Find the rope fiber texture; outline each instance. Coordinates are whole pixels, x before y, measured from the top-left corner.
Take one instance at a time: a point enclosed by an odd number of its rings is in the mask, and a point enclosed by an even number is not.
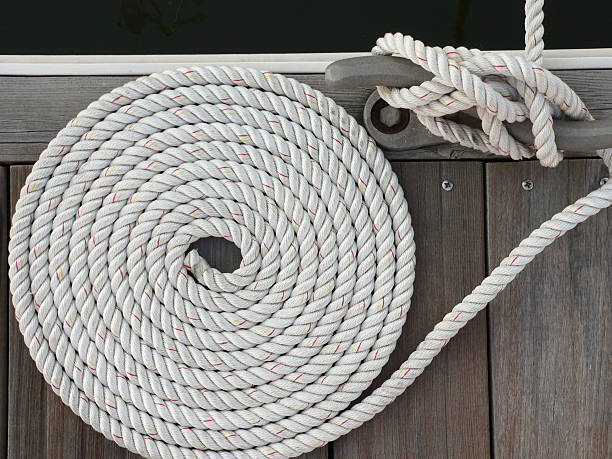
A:
[[[12,294],[17,318],[33,359],[55,392],[86,422],[120,445],[148,457],[197,457],[298,455],[342,435],[372,416],[395,396],[384,390],[343,413],[381,371],[401,333],[412,292],[415,245],[405,198],[390,165],[363,128],[339,106],[319,92],[284,76],[244,69],[208,67],[165,72],[138,79],[101,97],[69,123],[48,146],[28,177],[14,215],[9,257]],[[240,247],[243,261],[234,273],[222,273],[211,267],[188,245],[205,237],[223,237]]]
[[[458,47],[429,47],[412,37],[399,34],[387,34],[378,40],[371,53],[378,55],[391,55],[410,60],[434,75],[431,80],[409,88],[378,87],[379,95],[391,106],[413,110],[419,120],[430,132],[452,143],[458,143],[468,148],[518,159],[536,156],[544,167],[555,167],[563,158],[562,152],[556,150],[553,117],[565,117],[575,120],[593,119],[576,93],[559,78],[543,67],[543,0],[527,0],[525,4],[525,57]],[[528,119],[533,123],[534,147],[528,146],[513,139],[502,122],[521,122]],[[481,122],[481,130],[447,119],[445,116],[475,107]],[[609,168],[611,163],[612,150],[600,150],[600,154]]]
[[[296,456],[334,440],[368,421],[411,385],[447,342],[553,240],[612,203],[612,182],[571,205],[533,232],[469,295],[453,308],[391,377],[360,402],[348,407],[371,383],[388,360],[404,324],[413,290],[415,251],[411,221],[401,187],[388,162],[361,126],[330,98],[285,76],[245,69],[208,67],[164,72],[141,78],[109,92],[76,116],[45,149],[25,183],[14,214],[9,249],[10,285],[19,326],[39,370],[61,399],[87,423],[118,444],[147,457],[267,457]],[[238,245],[244,259],[234,273],[219,273],[189,247],[197,238],[222,237]],[[461,102],[495,94],[485,86],[470,92],[463,69],[490,58],[470,50],[470,57],[458,63],[463,88],[422,104],[423,111],[445,104],[445,96]],[[449,81],[437,75],[430,87],[440,88],[456,77],[439,66]],[[401,53],[426,49],[406,36]],[[518,113],[519,102],[504,102],[497,113]],[[426,48],[428,63],[445,60],[439,50]],[[518,68],[529,70],[533,65],[517,60]],[[601,153],[609,168],[611,156]],[[456,127],[444,132],[468,132]]]

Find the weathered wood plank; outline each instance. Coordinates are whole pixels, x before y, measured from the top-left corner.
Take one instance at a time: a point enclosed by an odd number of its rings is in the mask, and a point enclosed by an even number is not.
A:
[[[11,299],[8,315],[9,331],[9,363],[8,412],[9,423],[8,428],[8,458],[44,457],[45,447],[45,400],[47,393],[45,382],[33,362],[25,345],[16,320],[14,316],[14,310]],[[18,166],[10,168],[10,187],[11,215],[14,209],[21,188],[31,168],[27,166]]]
[[[10,221],[8,193],[9,185],[8,169],[5,167],[0,167],[0,309],[3,317],[7,317],[9,308],[8,303],[9,299],[8,274],[8,267],[6,261],[8,254],[7,250],[8,244],[8,236]],[[3,319],[0,323],[0,451],[5,452],[7,447],[7,424],[8,415],[7,411],[8,379],[8,332],[9,322]]]
[[[612,213],[608,210],[590,219],[557,241],[533,262],[490,306],[490,341],[494,445],[495,457],[544,457],[575,458],[610,457],[610,395],[612,340],[609,323],[612,300]],[[608,174],[599,160],[569,160],[553,170],[542,168],[536,161],[517,164],[487,164],[489,247],[489,265],[492,269],[534,228],[570,203],[599,186],[600,179]],[[524,191],[520,182],[529,178],[535,183],[532,191]]]
[[[84,457],[132,458],[139,457],[118,446],[84,424],[53,392],[47,385],[30,356],[14,316],[14,310],[11,302],[8,320],[9,326],[9,359],[8,416],[9,420],[8,433],[8,458],[71,458],[78,459]],[[21,189],[32,166],[12,166],[10,170],[10,191],[11,211],[13,211]]]
[[[14,77],[0,77],[0,99],[3,103],[0,107],[0,162],[22,163],[35,161],[44,147],[67,122],[90,103],[106,92],[134,78],[133,76],[92,76]],[[612,100],[609,96],[612,92],[612,70],[568,70],[555,72],[564,79],[579,93],[596,117],[612,116]],[[333,98],[361,123],[363,106],[372,89],[362,88],[351,90],[326,89],[323,74],[291,75]],[[493,156],[470,151],[460,146],[442,145],[437,147],[413,151],[408,154],[400,152],[393,153],[393,158],[410,159],[480,159]]]
[[[33,362],[25,345],[14,316],[14,310],[11,304],[8,322],[10,335],[8,356],[9,378],[8,417],[9,421],[8,434],[9,440],[8,457],[12,459],[17,458],[109,458],[113,459],[126,458],[139,458],[140,456],[121,448],[88,426],[66,406],[62,402],[47,385]],[[241,258],[239,250],[225,241],[216,239],[207,239],[194,244],[212,265],[223,271],[233,270],[239,265]],[[31,166],[12,166],[10,170],[10,190],[11,210],[13,210]],[[8,229],[8,218],[2,219],[4,202],[0,201],[0,221],[5,223],[0,230],[0,240],[4,251],[2,257],[6,260],[6,233]],[[305,459],[327,459],[327,446],[304,456]],[[5,294],[4,288],[8,277],[5,262],[0,270],[4,284],[0,284],[0,293]],[[0,187],[3,187],[2,174],[5,168],[0,168]],[[0,378],[0,390],[2,390],[2,382]],[[2,336],[0,328],[0,340]]]
[[[48,143],[16,143],[12,142],[10,143],[0,143],[0,164],[12,165],[21,164],[31,164],[37,161],[41,153],[46,147]]]
[[[135,78],[134,76],[25,77],[5,77],[0,77],[0,100],[4,101],[0,108],[0,143],[19,142],[47,142],[53,138],[55,133],[80,111],[103,94]],[[323,75],[289,75],[331,96],[360,121],[364,103],[372,90],[365,89],[349,90],[326,90]]]
[[[385,157],[391,161],[402,161],[406,162],[411,161],[434,160],[467,160],[472,161],[476,160],[483,161],[508,161],[506,157],[488,154],[472,150],[469,150],[457,144],[442,144],[423,148],[405,151],[385,151]],[[40,154],[46,147],[48,143],[0,143],[0,164],[28,164],[33,163],[39,158]],[[577,153],[565,152],[564,156],[567,158],[597,158],[598,156],[594,154]]]
[[[372,386],[377,386],[397,368],[443,315],[478,283],[485,274],[483,169],[480,163],[443,163],[395,163],[394,168],[404,189],[413,221],[417,247],[417,270],[414,295],[403,333],[389,362]],[[489,457],[489,421],[486,316],[477,317],[457,336],[408,390],[374,419],[334,443],[333,447],[335,459],[363,457],[393,458],[434,457]],[[440,184],[446,178],[455,184],[451,192],[442,191]]]

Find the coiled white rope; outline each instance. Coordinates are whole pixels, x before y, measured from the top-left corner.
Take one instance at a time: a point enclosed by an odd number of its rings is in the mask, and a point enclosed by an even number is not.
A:
[[[51,387],[84,421],[120,445],[147,457],[262,457],[295,456],[330,442],[372,418],[406,389],[457,332],[489,302],[539,253],[559,236],[612,203],[612,182],[565,209],[532,233],[476,289],[446,315],[397,371],[368,397],[347,408],[373,381],[393,350],[410,304],[415,266],[413,232],[402,189],[384,156],[354,119],[323,94],[284,76],[246,69],[207,67],[164,72],[130,82],[99,98],[67,125],[44,151],[27,180],[15,210],[9,251],[11,289],[17,319],[33,359]],[[239,245],[244,261],[234,273],[221,273],[207,265],[188,245],[201,237],[223,237]]]
[[[301,454],[349,431],[363,416],[363,407],[341,413],[375,378],[393,350],[408,311],[414,276],[414,242],[407,206],[396,176],[381,152],[354,119],[323,94],[286,77],[253,70],[209,67],[166,72],[130,82],[100,98],[69,123],[44,151],[27,180],[14,214],[9,258],[12,295],[21,330],[40,371],[67,405],[102,434],[131,450],[150,457],[214,457],[217,452],[254,457]],[[209,267],[188,245],[203,237],[223,237],[240,247],[244,261],[234,273],[225,274]]]

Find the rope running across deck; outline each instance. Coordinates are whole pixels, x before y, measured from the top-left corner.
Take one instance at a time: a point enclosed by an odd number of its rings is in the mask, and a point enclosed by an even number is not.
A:
[[[17,319],[33,359],[54,391],[86,422],[118,444],[147,457],[294,457],[338,438],[372,418],[414,382],[445,344],[539,253],[561,235],[612,203],[612,183],[608,182],[546,222],[519,245],[494,271],[442,320],[392,376],[360,402],[348,408],[380,372],[394,348],[410,306],[415,266],[413,231],[402,189],[388,162],[361,126],[330,98],[285,76],[245,69],[208,67],[162,72],[130,82],[101,97],[69,123],[48,146],[28,177],[14,214],[9,257],[11,286]],[[232,273],[219,273],[189,247],[195,240],[219,236],[235,243],[242,252],[242,264]],[[457,64],[466,68],[477,64],[470,58]],[[555,157],[546,143],[544,158]],[[600,152],[609,168],[611,154]],[[457,101],[467,95],[450,92]]]

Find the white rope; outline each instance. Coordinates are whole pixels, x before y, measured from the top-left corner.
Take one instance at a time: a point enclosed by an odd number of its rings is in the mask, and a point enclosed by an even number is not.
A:
[[[384,155],[351,116],[323,94],[284,76],[244,69],[208,67],[164,72],[130,82],[95,101],[59,132],[34,166],[16,206],[9,249],[11,288],[17,319],[33,359],[54,391],[86,422],[118,444],[147,457],[261,457],[296,456],[340,437],[373,417],[408,387],[460,328],[500,292],[542,250],[567,231],[612,203],[612,183],[607,183],[536,229],[469,295],[444,318],[391,377],[360,402],[348,408],[380,372],[394,348],[410,305],[415,266],[413,232],[402,190]],[[188,247],[202,237],[224,237],[240,247],[244,261],[234,273],[219,273]],[[459,102],[487,92],[489,88],[450,93]],[[609,168],[610,156],[602,153]]]
[[[388,359],[405,321],[414,279],[414,241],[406,204],[396,176],[381,152],[354,119],[323,94],[286,77],[252,70],[209,67],[166,72],[130,82],[100,98],[69,123],[44,151],[27,180],[14,215],[9,257],[11,286],[17,318],[33,358],[50,385],[83,420],[119,444],[148,457],[214,457],[216,452],[241,452],[245,456],[298,455],[346,433],[363,415],[344,417],[343,410],[366,389]],[[234,273],[224,274],[208,266],[188,245],[203,237],[223,237],[240,247],[244,261]]]
[[[478,49],[429,47],[411,37],[400,34],[387,34],[378,40],[372,52],[379,55],[392,55],[411,60],[433,74],[434,79],[410,88],[378,87],[380,96],[392,106],[413,110],[422,124],[432,133],[452,143],[458,143],[469,148],[518,159],[532,157],[533,153],[531,149],[515,140],[504,127],[503,122],[521,122],[529,119],[533,124],[535,154],[543,166],[554,167],[564,158],[556,148],[552,114],[576,120],[593,119],[578,96],[561,79],[542,67],[543,35],[543,0],[527,0],[525,6],[526,50],[525,57],[512,56],[502,53],[483,52]],[[446,115],[476,107],[483,129],[474,129],[446,118]],[[610,167],[610,150],[598,152]]]

